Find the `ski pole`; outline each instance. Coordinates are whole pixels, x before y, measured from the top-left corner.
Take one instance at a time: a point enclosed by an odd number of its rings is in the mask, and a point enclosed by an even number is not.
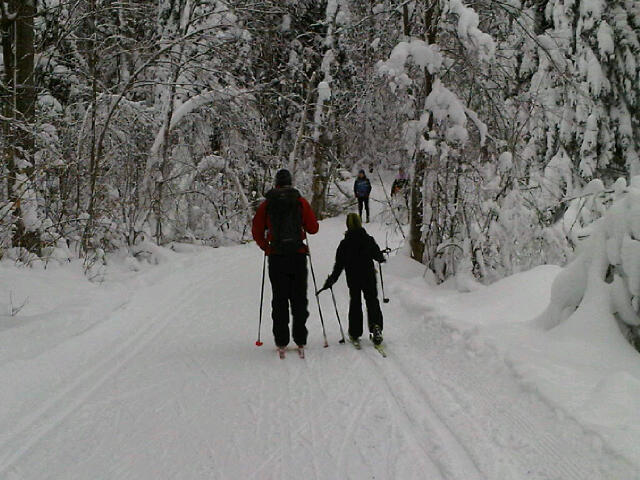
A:
[[[327,348],[328,344],[325,327],[322,313],[319,298],[316,294],[316,299],[318,307],[321,324],[323,333],[324,343],[324,347]],[[309,261],[314,287],[314,291],[318,292],[317,285],[313,265],[310,251],[308,239],[307,240],[307,245]]]
[[[344,344],[345,342],[345,337],[339,314],[335,297],[332,287],[330,289],[335,310],[338,323],[340,328],[341,336],[342,337],[339,343]]]
[[[266,260],[267,254],[266,256],[266,252],[263,259],[262,280],[260,302],[259,318],[258,335],[257,341],[255,343],[256,346],[261,346],[264,344],[261,340],[261,330],[262,316],[263,308],[264,290],[265,278],[266,264]]]
[[[382,266],[381,262],[378,262],[379,266],[380,277],[381,281],[381,286],[383,299],[383,303],[387,304],[391,300],[385,296],[384,287],[383,275]]]

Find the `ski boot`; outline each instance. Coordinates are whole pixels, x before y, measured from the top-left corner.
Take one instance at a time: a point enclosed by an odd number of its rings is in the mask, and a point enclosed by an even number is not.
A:
[[[381,345],[383,341],[382,333],[381,329],[378,325],[374,325],[371,332],[370,337],[375,346]]]

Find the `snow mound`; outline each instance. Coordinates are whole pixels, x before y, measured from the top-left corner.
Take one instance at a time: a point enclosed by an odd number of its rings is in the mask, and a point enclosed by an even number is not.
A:
[[[634,177],[626,190],[618,189],[617,197],[608,211],[590,227],[590,236],[583,242],[575,260],[559,274],[553,285],[551,301],[546,311],[534,322],[545,330],[556,329],[568,335],[589,336],[588,330],[597,331],[608,336],[621,337],[625,333],[631,338],[638,335],[637,329],[640,324],[638,313],[640,294],[640,200],[639,177]],[[596,194],[602,191],[601,184],[586,189],[587,193]]]
[[[592,423],[611,428],[620,427],[624,429],[628,425],[638,424],[637,406],[640,395],[640,380],[627,372],[621,370],[602,379],[593,389],[590,397],[584,405],[582,414],[586,418],[592,418]]]
[[[519,273],[503,279],[483,289],[456,296],[447,303],[446,311],[456,318],[461,317],[472,308],[474,315],[467,317],[467,321],[474,326],[484,326],[508,323],[522,323],[528,321],[533,316],[543,311],[549,300],[551,283],[560,270],[557,266],[546,265],[538,267],[526,272]],[[513,312],[518,312],[517,316]]]

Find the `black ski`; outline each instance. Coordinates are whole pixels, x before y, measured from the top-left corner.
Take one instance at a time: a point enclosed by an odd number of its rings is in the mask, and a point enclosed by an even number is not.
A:
[[[382,344],[378,345],[374,345],[374,347],[382,356],[382,357],[386,358],[387,356],[386,352]]]

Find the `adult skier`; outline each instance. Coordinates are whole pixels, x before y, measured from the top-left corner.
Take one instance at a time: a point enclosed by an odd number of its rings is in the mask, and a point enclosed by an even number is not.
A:
[[[358,209],[360,217],[362,219],[363,205],[367,215],[366,220],[368,224],[370,215],[369,212],[369,198],[372,187],[370,182],[366,175],[364,170],[360,170],[356,179],[354,183],[354,194],[358,201]]]
[[[373,237],[370,236],[362,226],[361,218],[358,214],[349,213],[346,220],[347,230],[343,239],[337,249],[333,271],[328,277],[320,291],[330,289],[337,281],[343,269],[345,270],[350,297],[349,318],[349,326],[348,331],[350,340],[359,348],[359,339],[363,332],[363,315],[361,298],[364,294],[368,317],[368,326],[374,344],[379,346],[382,342],[383,318],[378,299],[375,268],[373,261],[386,262],[383,254]]]
[[[287,169],[281,169],[275,175],[275,187],[265,195],[266,199],[258,208],[252,222],[252,235],[257,244],[268,257],[269,277],[272,288],[272,316],[274,341],[282,358],[290,341],[289,310],[293,319],[291,333],[302,356],[308,333],[306,326],[308,316],[307,281],[307,270],[306,257],[309,251],[303,242],[307,233],[314,234],[318,232],[319,226],[315,215],[309,204],[292,185],[292,175]]]

